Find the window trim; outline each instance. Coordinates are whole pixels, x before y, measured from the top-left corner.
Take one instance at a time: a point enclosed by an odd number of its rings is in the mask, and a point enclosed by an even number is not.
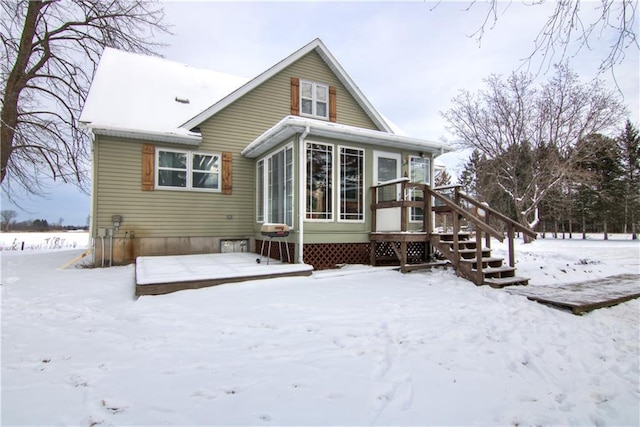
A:
[[[314,144],[330,147],[331,151],[331,172],[329,175],[332,181],[332,193],[335,193],[335,144],[318,141],[312,141],[307,139],[305,146],[305,165],[304,163],[306,181],[301,185],[304,185],[305,203],[305,221],[320,223],[324,222],[325,223],[335,222],[335,217],[336,195],[332,194],[330,199],[332,204],[330,212],[326,212],[329,214],[329,218],[312,218],[309,216],[314,214],[308,208],[309,193],[310,189],[308,185],[309,174],[307,168],[310,159],[308,153],[308,146]]]
[[[291,230],[294,230],[295,218],[296,196],[295,185],[295,155],[293,142],[289,142],[261,158],[256,161],[256,199],[258,204],[262,203],[262,219],[258,218],[260,210],[259,205],[256,206],[256,223],[260,224],[270,222],[268,219],[269,211],[267,203],[268,193],[268,184],[269,164],[268,160],[279,153],[285,151],[285,161],[284,166],[286,172],[286,150],[291,150],[292,163],[291,178],[292,182],[291,195],[292,203],[291,224],[288,224]],[[261,201],[257,196],[259,193],[259,185],[261,181],[263,186],[262,197]],[[258,179],[259,164],[262,163],[262,178]],[[284,199],[285,219],[286,217],[286,192],[285,190]],[[285,186],[287,179],[285,175]]]
[[[427,177],[429,181],[424,183],[431,186],[432,176],[431,164],[433,159],[430,157],[423,157],[414,155],[410,155],[408,161],[408,174],[411,179],[412,165],[412,161],[415,159],[420,159],[424,161],[427,161],[429,165]],[[410,208],[408,213],[409,217],[409,223],[421,224],[425,219],[414,219],[414,207]]]
[[[308,117],[325,120],[330,120],[330,87],[328,84],[307,80],[299,79],[299,115],[301,116]],[[316,87],[323,87],[326,92],[326,101],[324,101],[326,105],[326,115],[324,116],[317,114],[317,103],[319,102],[317,98],[317,94]],[[303,97],[303,91],[302,87],[304,83],[311,84],[312,88],[312,98]],[[303,99],[311,99],[312,103],[312,112],[311,114],[303,112]]]
[[[154,176],[154,188],[157,190],[181,191],[205,192],[210,193],[218,193],[222,192],[222,169],[223,165],[221,152],[208,152],[185,150],[155,146],[155,162],[156,166]],[[194,155],[218,157],[218,183],[217,188],[207,188],[193,187],[193,159]],[[165,186],[160,185],[159,178],[161,170],[186,171],[186,187]],[[160,152],[180,153],[186,155],[187,159],[186,169],[164,168],[160,166]],[[201,172],[198,169],[194,172]]]
[[[337,222],[350,223],[366,223],[366,211],[365,207],[366,199],[366,187],[365,183],[366,177],[366,150],[362,148],[343,145],[337,145],[338,157],[338,164],[337,168],[338,186],[337,203],[336,205],[338,209]],[[356,150],[362,153],[362,187],[363,185],[361,196],[362,219],[343,219],[341,209],[340,210],[342,199],[342,165],[341,158],[342,154],[341,149]]]

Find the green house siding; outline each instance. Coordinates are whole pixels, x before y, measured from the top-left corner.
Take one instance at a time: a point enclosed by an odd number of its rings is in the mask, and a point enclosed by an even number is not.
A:
[[[313,51],[300,59],[209,118],[199,125],[202,141],[199,146],[159,143],[96,135],[94,146],[92,225],[93,237],[98,237],[98,231],[112,228],[112,215],[121,215],[123,219],[120,229],[114,233],[116,250],[122,242],[123,253],[129,251],[125,245],[135,246],[129,255],[121,254],[124,261],[128,256],[207,252],[218,251],[220,239],[248,239],[253,246],[253,239],[261,240],[260,225],[256,223],[256,161],[239,155],[247,145],[291,112],[291,78],[295,77],[336,87],[336,118],[338,123],[367,129],[378,129],[373,122],[317,53]],[[142,143],[172,149],[217,153],[232,152],[232,191],[230,195],[214,192],[162,190],[143,191],[141,183],[142,175]],[[365,223],[339,222],[323,223],[308,221],[304,224],[305,243],[356,242],[367,242],[370,226],[369,193],[367,189],[365,203]],[[372,148],[339,141],[325,141],[337,145],[365,148],[366,189],[372,185]],[[299,146],[294,138],[294,189],[299,187]],[[298,194],[297,188],[294,192],[294,231],[288,240],[297,242]],[[135,235],[136,243],[127,241]],[[96,238],[96,253],[99,244]]]
[[[227,195],[216,192],[203,192],[164,190],[142,191],[141,186],[142,156],[142,144],[136,141],[116,139],[98,136],[96,140],[94,155],[96,159],[94,174],[94,236],[98,228],[112,228],[111,215],[122,215],[123,221],[118,234],[122,236],[126,232],[134,232],[136,237],[242,236],[251,231],[253,205],[251,201],[253,191],[240,184],[241,179],[234,179],[232,195]],[[234,178],[240,178],[252,168],[253,162],[234,153],[233,160]],[[201,151],[222,151],[224,149],[203,144],[196,150]],[[186,147],[158,143],[158,147],[181,149]]]

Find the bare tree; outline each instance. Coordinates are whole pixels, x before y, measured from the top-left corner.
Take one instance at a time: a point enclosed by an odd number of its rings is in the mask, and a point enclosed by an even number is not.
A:
[[[575,149],[578,142],[587,135],[606,131],[624,119],[625,109],[614,92],[605,89],[602,82],[596,80],[588,84],[580,84],[577,76],[565,67],[560,66],[551,80],[538,87],[534,87],[532,75],[514,74],[504,81],[500,76],[493,75],[486,79],[487,89],[474,94],[463,90],[452,101],[454,106],[442,115],[448,122],[449,130],[461,139],[461,144],[474,149],[491,161],[492,166],[489,171],[496,183],[512,201],[519,223],[532,229],[539,223],[538,207],[550,190],[576,171],[575,164],[591,153]]]
[[[610,48],[606,56],[602,58],[599,71],[611,70],[625,58],[626,48],[640,49],[640,45],[637,36],[637,16],[638,0],[603,0],[592,2],[577,0],[554,1],[554,9],[540,29],[534,41],[534,47],[526,59],[529,64],[535,56],[541,57],[540,68],[549,67],[555,63],[564,62],[583,49],[590,49],[596,39],[607,40]],[[506,10],[513,2],[502,2],[498,0],[491,0],[481,3],[476,0],[472,0],[466,10],[469,10],[480,3],[486,10],[483,21],[473,36],[480,42],[487,28],[494,28],[501,16],[507,15]],[[523,4],[528,7],[534,8],[546,3],[542,0],[534,0]],[[584,12],[588,8],[598,12],[590,20]]]
[[[85,189],[88,158],[87,135],[78,125],[77,120],[87,94],[91,79],[103,50],[107,46],[151,55],[158,46],[154,34],[167,31],[162,22],[164,13],[158,4],[140,0],[68,0],[64,1],[48,0],[20,1],[2,0],[0,4],[1,48],[0,55],[2,103],[0,130],[0,183],[16,185],[33,194],[43,194],[43,182],[48,178],[75,183]],[[5,193],[12,194],[3,186]]]
[[[11,224],[17,216],[17,212],[14,210],[2,210],[0,213],[2,221],[2,225],[3,223],[5,231],[9,231],[9,228]]]

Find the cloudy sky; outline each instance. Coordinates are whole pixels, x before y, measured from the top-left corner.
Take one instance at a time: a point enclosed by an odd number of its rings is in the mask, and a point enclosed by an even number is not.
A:
[[[540,65],[540,55],[529,63],[522,60],[532,53],[534,40],[554,8],[554,4],[526,5],[532,3],[500,2],[496,23],[490,18],[481,41],[474,34],[481,26],[487,14],[487,4],[480,1],[468,10],[469,2],[279,2],[257,3],[235,2],[165,2],[166,21],[174,34],[162,38],[169,45],[161,52],[166,58],[200,68],[206,68],[250,78],[255,76],[317,37],[321,38],[343,67],[377,109],[411,136],[437,141],[455,142],[446,131],[444,122],[439,113],[451,107],[450,101],[460,89],[478,90],[484,87],[483,79],[492,73],[506,75],[514,71],[535,71],[541,81],[549,78],[548,67]],[[21,198],[21,209],[2,199],[2,209],[18,210],[18,220],[41,218],[56,222],[62,217],[65,224],[85,225],[89,214],[89,197],[70,186],[55,186],[47,199]],[[634,123],[639,122],[639,57],[637,48],[626,49],[626,58],[615,67],[615,78]],[[607,56],[612,34],[604,33],[602,38],[591,40],[590,49],[569,50],[567,57],[570,67],[586,81],[596,77],[601,60]],[[583,23],[587,24],[600,14],[600,2],[582,2]],[[600,76],[615,89],[611,72]],[[447,160],[455,168],[454,159]],[[551,61],[561,61],[559,55]]]

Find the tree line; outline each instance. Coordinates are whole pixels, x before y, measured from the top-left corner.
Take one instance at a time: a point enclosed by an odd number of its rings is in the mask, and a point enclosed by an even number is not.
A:
[[[580,159],[572,165],[572,171],[562,176],[541,201],[537,210],[538,220],[536,230],[541,233],[549,233],[555,236],[582,233],[583,239],[586,233],[603,233],[605,240],[609,233],[631,233],[636,240],[640,218],[640,137],[638,129],[628,120],[617,136],[612,138],[598,133],[590,134],[579,140],[568,154],[546,145],[537,147],[524,143],[512,148],[505,156],[509,156],[514,166],[519,183],[524,186],[532,183],[530,164],[538,162],[564,163],[569,157]],[[518,217],[514,201],[496,181],[495,174],[503,160],[489,157],[476,149],[465,164],[459,178],[464,191],[477,197],[514,218]]]
[[[620,99],[620,93],[610,89],[599,79],[585,83],[565,65],[558,65],[548,82],[536,83],[534,76],[523,73],[513,73],[507,77],[492,75],[485,79],[486,88],[473,93],[463,89],[452,101],[453,107],[442,114],[451,132],[458,137],[461,147],[472,148],[472,154],[459,178],[467,192],[509,215],[525,227],[539,232],[553,222],[553,228],[581,224],[584,229],[606,231],[634,229],[637,221],[633,213],[638,208],[638,143],[637,130],[629,120],[621,132],[620,127],[627,119],[628,111]]]
[[[77,230],[81,229],[88,230],[88,225],[63,225],[65,219],[61,218],[56,222],[50,222],[46,219],[32,219],[21,221],[16,221],[17,213],[15,210],[2,210],[0,213],[0,223],[2,231],[8,232],[13,231],[41,232],[48,231],[58,231]]]

